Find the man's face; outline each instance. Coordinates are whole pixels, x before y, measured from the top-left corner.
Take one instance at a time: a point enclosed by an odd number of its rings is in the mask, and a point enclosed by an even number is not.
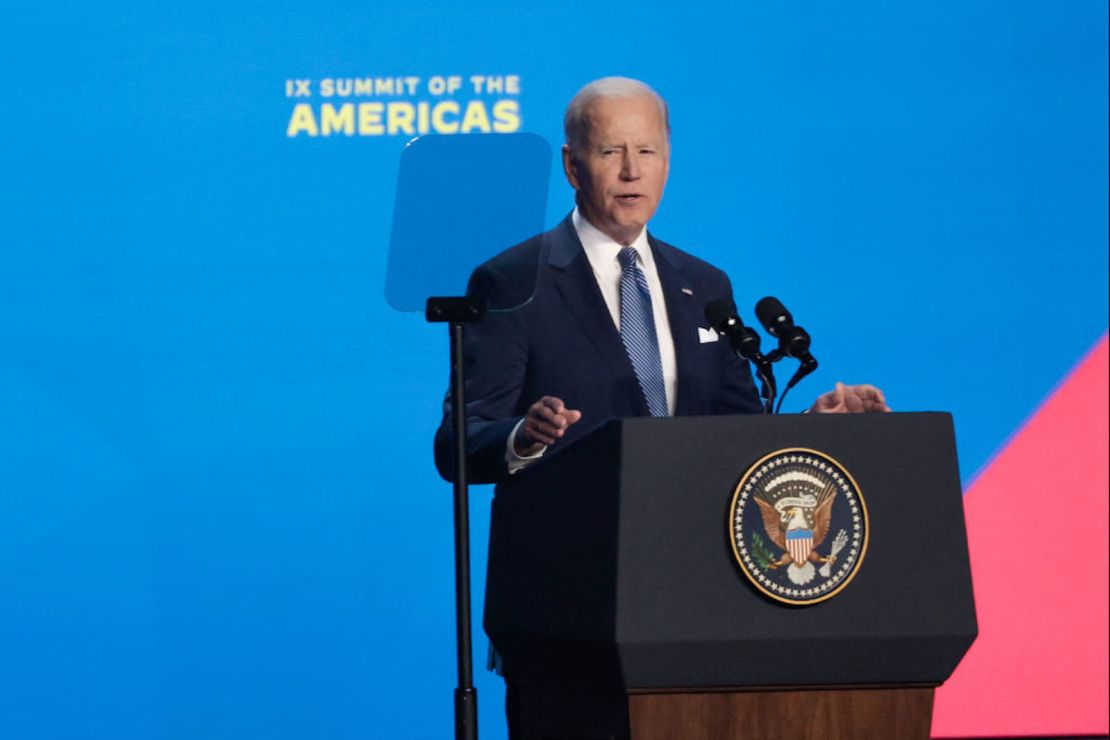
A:
[[[595,227],[621,244],[628,245],[634,240],[656,211],[662,196],[669,169],[669,141],[659,106],[651,96],[644,95],[626,98],[598,98],[588,109],[590,124],[588,141],[584,152],[572,152],[564,145],[563,160],[566,177],[578,194],[579,210]]]

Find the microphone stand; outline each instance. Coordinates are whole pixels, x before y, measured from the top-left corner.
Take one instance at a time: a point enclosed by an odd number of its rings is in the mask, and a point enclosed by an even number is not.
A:
[[[779,400],[778,409],[776,409],[776,414],[781,409],[781,405],[790,389],[792,389],[800,380],[816,370],[818,366],[818,362],[811,356],[805,361],[800,361],[799,367],[789,381],[782,395]]]
[[[777,393],[777,389],[771,361],[766,360],[762,362],[751,361],[755,367],[757,376],[760,380],[761,384],[761,395],[764,405],[764,413],[769,414],[773,414],[774,402]]]
[[[463,356],[464,324],[481,320],[487,310],[484,300],[462,297],[432,297],[427,299],[425,317],[430,323],[449,323],[450,345],[450,375],[454,468],[454,530],[457,662],[458,682],[454,694],[455,740],[477,740],[477,692],[473,684],[468,489],[466,466],[466,444],[465,379]]]
[[[777,395],[777,386],[772,366],[781,356],[777,349],[763,356],[759,351],[759,343],[757,335],[750,328],[741,326],[739,330],[724,332],[734,353],[743,361],[751,362],[761,383],[761,395],[764,413],[769,414],[774,413],[774,401]],[[744,334],[749,332],[751,337],[755,337],[752,343],[745,347]]]

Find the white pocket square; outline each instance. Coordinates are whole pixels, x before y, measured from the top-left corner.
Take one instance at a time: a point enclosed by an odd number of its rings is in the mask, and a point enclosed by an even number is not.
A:
[[[719,335],[715,330],[698,327],[699,342],[703,344],[718,341]]]

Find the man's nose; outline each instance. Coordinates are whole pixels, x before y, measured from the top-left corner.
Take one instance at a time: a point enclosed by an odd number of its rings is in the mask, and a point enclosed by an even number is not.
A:
[[[635,180],[640,178],[639,163],[634,152],[626,152],[623,158],[622,163],[621,175],[623,180]]]

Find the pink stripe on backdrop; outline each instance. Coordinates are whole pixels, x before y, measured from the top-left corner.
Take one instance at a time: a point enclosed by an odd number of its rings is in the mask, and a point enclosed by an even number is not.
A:
[[[964,500],[968,526],[980,635],[951,679],[937,691],[932,731],[934,738],[1047,735],[1104,735],[1108,732],[1110,661],[1108,634],[1110,510],[1108,506],[1110,433],[1108,348],[1106,334],[972,485]]]

